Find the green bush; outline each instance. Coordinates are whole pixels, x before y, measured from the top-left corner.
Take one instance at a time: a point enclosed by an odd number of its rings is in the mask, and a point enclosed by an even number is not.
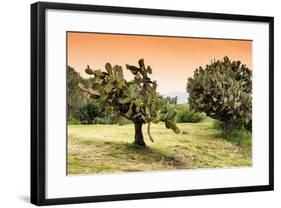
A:
[[[115,119],[115,123],[119,124],[117,125],[123,125],[130,124],[133,122],[123,117],[120,117]]]
[[[203,113],[199,113],[194,111],[189,108],[188,104],[179,104],[181,105],[176,105],[176,108],[175,106],[177,113],[176,118],[176,122],[179,123],[196,123],[202,121],[205,117]]]
[[[94,102],[89,102],[81,108],[80,109],[80,120],[79,124],[117,124],[122,125],[127,124],[132,122],[127,119],[126,119],[123,117],[119,117],[112,115],[107,115],[107,114],[104,110],[99,107],[98,103]],[[75,121],[75,125],[76,123],[78,121]]]
[[[72,117],[69,117],[67,120],[67,124],[70,125],[77,125],[81,124],[80,120],[76,119]]]
[[[92,122],[94,123],[92,124],[113,124],[114,123],[111,118],[110,118],[106,116],[104,117],[95,117]]]
[[[251,131],[245,128],[237,128],[229,132],[226,130],[223,122],[216,120],[214,120],[213,124],[213,128],[220,130],[221,130],[219,134],[218,133],[218,137],[221,137],[228,141],[233,143],[239,146],[247,147],[251,147],[252,143],[252,135]]]
[[[88,103],[81,107],[79,113],[80,111],[80,120],[82,124],[92,124],[94,119],[97,117],[103,117],[104,115],[104,114],[100,109],[97,103],[93,102],[88,102]]]

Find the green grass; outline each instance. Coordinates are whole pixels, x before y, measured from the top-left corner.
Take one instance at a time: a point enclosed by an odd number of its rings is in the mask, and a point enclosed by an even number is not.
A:
[[[224,132],[222,132],[218,135],[229,141],[239,146],[246,147],[251,147],[252,145],[252,135],[250,131],[243,129],[237,129],[230,133]]]
[[[134,128],[132,124],[122,126],[114,125],[68,125],[68,174],[80,174],[99,173],[122,172],[143,171],[164,170],[184,169],[207,168],[232,167],[252,166],[252,160],[251,143],[248,139],[245,145],[237,145],[234,141],[222,139],[220,130],[213,128],[212,121],[207,118],[204,122],[196,123],[182,123],[178,125],[183,133],[177,135],[170,130],[165,128],[164,123],[154,124],[151,125],[151,133],[156,142],[151,143],[146,132],[146,125],[143,129],[145,140],[147,144],[147,148],[143,149],[139,148],[132,144],[134,136]]]
[[[239,146],[243,147],[247,147],[251,148],[252,144],[252,136],[251,131],[244,128],[236,129],[235,129],[231,132],[224,131],[222,122],[215,120],[212,123],[213,128],[220,130],[218,134],[218,137],[221,137],[228,141],[233,143]]]

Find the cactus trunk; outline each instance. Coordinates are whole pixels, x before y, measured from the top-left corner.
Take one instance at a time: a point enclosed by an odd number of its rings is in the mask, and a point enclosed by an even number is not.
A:
[[[135,121],[134,123],[135,129],[135,139],[134,143],[139,146],[144,147],[145,147],[146,144],[145,144],[142,131],[142,125],[143,123],[139,121]]]
[[[225,132],[230,133],[234,131],[236,127],[236,123],[234,119],[230,119],[224,122],[224,128]]]

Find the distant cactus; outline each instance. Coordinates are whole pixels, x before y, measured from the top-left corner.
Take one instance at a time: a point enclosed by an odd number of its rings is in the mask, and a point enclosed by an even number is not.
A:
[[[125,80],[122,67],[117,65],[112,67],[110,63],[105,64],[105,71],[97,70],[92,70],[88,65],[84,72],[90,75],[94,75],[89,81],[92,86],[88,87],[79,82],[79,87],[88,93],[89,97],[97,100],[101,108],[103,108],[108,115],[121,116],[132,121],[135,127],[135,144],[142,146],[145,146],[142,131],[142,126],[144,123],[148,123],[148,135],[152,142],[153,140],[150,134],[150,122],[157,123],[161,121],[165,122],[166,128],[170,128],[176,133],[180,133],[179,129],[176,125],[175,120],[176,112],[169,102],[162,98],[156,90],[157,89],[157,85],[156,81],[152,81],[148,76],[148,74],[152,74],[152,70],[150,66],[145,66],[143,59],[140,59],[138,63],[139,67],[126,64],[126,68],[134,75],[134,79],[130,81]]]
[[[211,63],[204,68],[200,67],[195,70],[193,77],[188,79],[187,87],[187,91],[189,94],[189,103],[191,108],[199,112],[205,112],[210,117],[222,121],[224,125],[225,130],[230,131],[234,130],[236,128],[243,126],[247,128],[251,128],[252,116],[252,71],[244,65],[241,65],[241,61],[232,61],[226,56],[222,61],[218,60]]]

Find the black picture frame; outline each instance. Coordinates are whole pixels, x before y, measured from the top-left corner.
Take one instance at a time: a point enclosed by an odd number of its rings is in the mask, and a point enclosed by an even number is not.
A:
[[[153,198],[174,197],[213,194],[221,194],[241,192],[268,191],[274,189],[274,110],[274,73],[273,69],[274,65],[274,18],[266,16],[255,16],[228,14],[207,13],[182,11],[124,7],[99,6],[91,5],[39,2],[31,5],[31,203],[38,205],[71,204],[74,203],[99,202],[106,201],[127,200]],[[117,13],[135,15],[148,15],[195,18],[207,19],[228,20],[269,23],[269,102],[269,165],[268,169],[269,173],[269,184],[260,186],[229,187],[194,190],[169,191],[146,193],[134,193],[115,195],[89,196],[81,197],[46,199],[46,177],[45,173],[46,161],[46,137],[45,124],[46,107],[45,59],[45,17],[47,9],[53,9],[64,10],[96,12]]]

